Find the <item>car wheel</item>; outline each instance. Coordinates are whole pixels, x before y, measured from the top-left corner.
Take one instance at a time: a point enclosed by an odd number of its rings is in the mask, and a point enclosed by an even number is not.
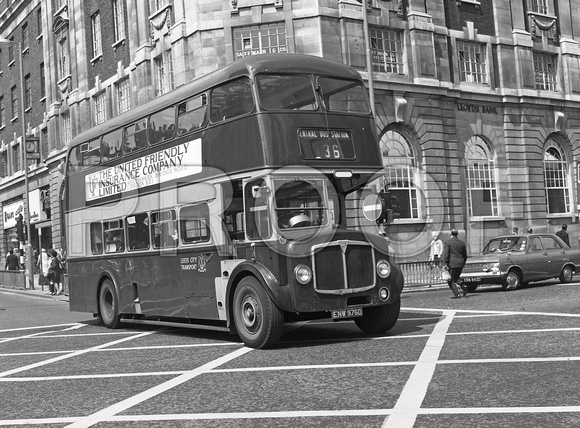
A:
[[[98,301],[99,307],[99,316],[103,324],[107,327],[113,329],[119,327],[120,323],[119,308],[118,299],[114,285],[109,279],[105,279],[102,284],[99,291],[99,297]]]
[[[467,284],[469,285],[464,284],[464,286],[469,293],[471,293],[475,292],[478,287],[478,285],[476,284]]]
[[[561,283],[568,283],[572,282],[573,278],[574,272],[571,266],[567,265],[562,270],[559,277]]]
[[[235,325],[238,334],[242,340],[248,347],[257,348],[267,348],[273,346],[278,340],[282,332],[283,324],[283,311],[276,306],[257,279],[253,277],[245,277],[241,281],[236,289],[234,294],[233,313]]]
[[[520,287],[521,283],[521,278],[520,274],[516,271],[514,270],[510,270],[512,271],[509,271],[506,277],[502,283],[502,286],[504,290],[514,290]]]
[[[354,319],[356,324],[363,332],[371,334],[378,334],[383,333],[391,329],[396,323],[398,319],[400,311],[400,298],[398,300],[390,304],[373,307],[365,307],[363,310],[363,316]]]

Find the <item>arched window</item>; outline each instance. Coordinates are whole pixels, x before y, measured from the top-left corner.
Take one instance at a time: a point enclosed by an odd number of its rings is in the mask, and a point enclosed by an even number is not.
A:
[[[544,179],[547,203],[547,214],[567,213],[571,212],[571,208],[570,189],[572,185],[568,171],[568,165],[565,152],[559,143],[552,139],[548,141],[544,155]]]
[[[419,199],[417,191],[418,180],[415,155],[412,147],[408,140],[400,133],[394,130],[390,130],[383,134],[380,140],[380,146],[388,189],[390,193],[394,219],[402,218],[415,219],[419,218],[420,214]]]
[[[467,188],[469,211],[471,217],[499,216],[498,200],[497,181],[495,163],[495,155],[493,150],[487,142],[478,136],[474,136],[467,142],[465,155],[467,167]]]

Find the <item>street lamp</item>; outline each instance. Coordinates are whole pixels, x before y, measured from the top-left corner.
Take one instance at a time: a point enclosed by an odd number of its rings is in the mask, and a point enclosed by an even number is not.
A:
[[[34,289],[34,280],[33,255],[31,241],[30,207],[29,202],[29,186],[28,167],[26,149],[26,134],[25,111],[25,80],[22,47],[21,43],[0,37],[0,44],[17,45],[20,67],[20,86],[21,126],[22,134],[21,147],[25,177],[25,186],[24,207],[26,223],[26,265],[28,269],[28,285],[30,289]],[[26,276],[26,267],[25,274]]]

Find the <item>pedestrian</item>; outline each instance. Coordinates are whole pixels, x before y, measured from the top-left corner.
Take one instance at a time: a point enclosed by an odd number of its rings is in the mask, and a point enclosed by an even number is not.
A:
[[[46,294],[54,294],[54,284],[50,282],[48,277],[49,275],[49,269],[50,265],[49,260],[49,256],[45,248],[41,248],[41,253],[38,259],[37,267],[39,274],[39,285],[49,285],[49,288]]]
[[[458,231],[454,228],[451,232],[451,238],[446,241],[444,248],[444,255],[443,257],[445,265],[449,271],[451,277],[448,284],[454,295],[454,298],[459,298],[460,296],[457,284],[462,288],[463,296],[467,296],[467,290],[460,278],[462,271],[467,259],[467,252],[465,243],[458,238]]]
[[[5,269],[8,270],[20,270],[20,265],[19,258],[14,252],[13,248],[10,248],[7,256],[6,257],[6,262]]]
[[[430,267],[432,274],[432,282],[441,278],[441,272],[443,252],[443,243],[439,237],[439,232],[432,232],[432,241],[430,247],[430,253],[429,257]],[[427,287],[431,287],[430,283]]]
[[[513,227],[512,232],[513,235],[518,235],[519,231],[518,227]]]
[[[557,236],[565,242],[568,247],[570,247],[569,234],[568,236],[567,229],[567,224],[563,224],[565,225],[562,225],[561,230],[556,233],[556,237]]]
[[[61,277],[62,269],[62,265],[57,253],[54,249],[50,249],[49,252],[50,257],[49,260],[49,268],[48,273],[49,281],[53,284],[54,290],[53,295],[61,295],[62,293]]]

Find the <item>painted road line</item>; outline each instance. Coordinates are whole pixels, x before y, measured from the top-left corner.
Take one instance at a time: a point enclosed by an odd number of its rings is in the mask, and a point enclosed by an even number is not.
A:
[[[191,380],[196,377],[206,373],[228,362],[244,355],[252,351],[252,348],[243,347],[208,363],[149,389],[138,394],[92,414],[70,425],[69,428],[74,428],[89,427],[107,420],[118,413],[128,409],[162,393]]]
[[[83,350],[75,351],[71,353],[35,363],[3,372],[0,372],[0,378],[9,376],[25,371],[32,369],[64,360],[70,358],[92,352],[96,350],[104,348],[109,346],[113,346],[117,344],[136,339],[153,334],[153,332],[145,332],[128,337],[89,348]]]
[[[432,333],[425,346],[417,362],[394,407],[391,415],[387,417],[383,424],[384,428],[412,428],[415,422],[425,396],[437,365],[438,359],[442,348],[444,344],[447,332],[454,318],[455,311],[442,311],[443,317],[435,326]]]

